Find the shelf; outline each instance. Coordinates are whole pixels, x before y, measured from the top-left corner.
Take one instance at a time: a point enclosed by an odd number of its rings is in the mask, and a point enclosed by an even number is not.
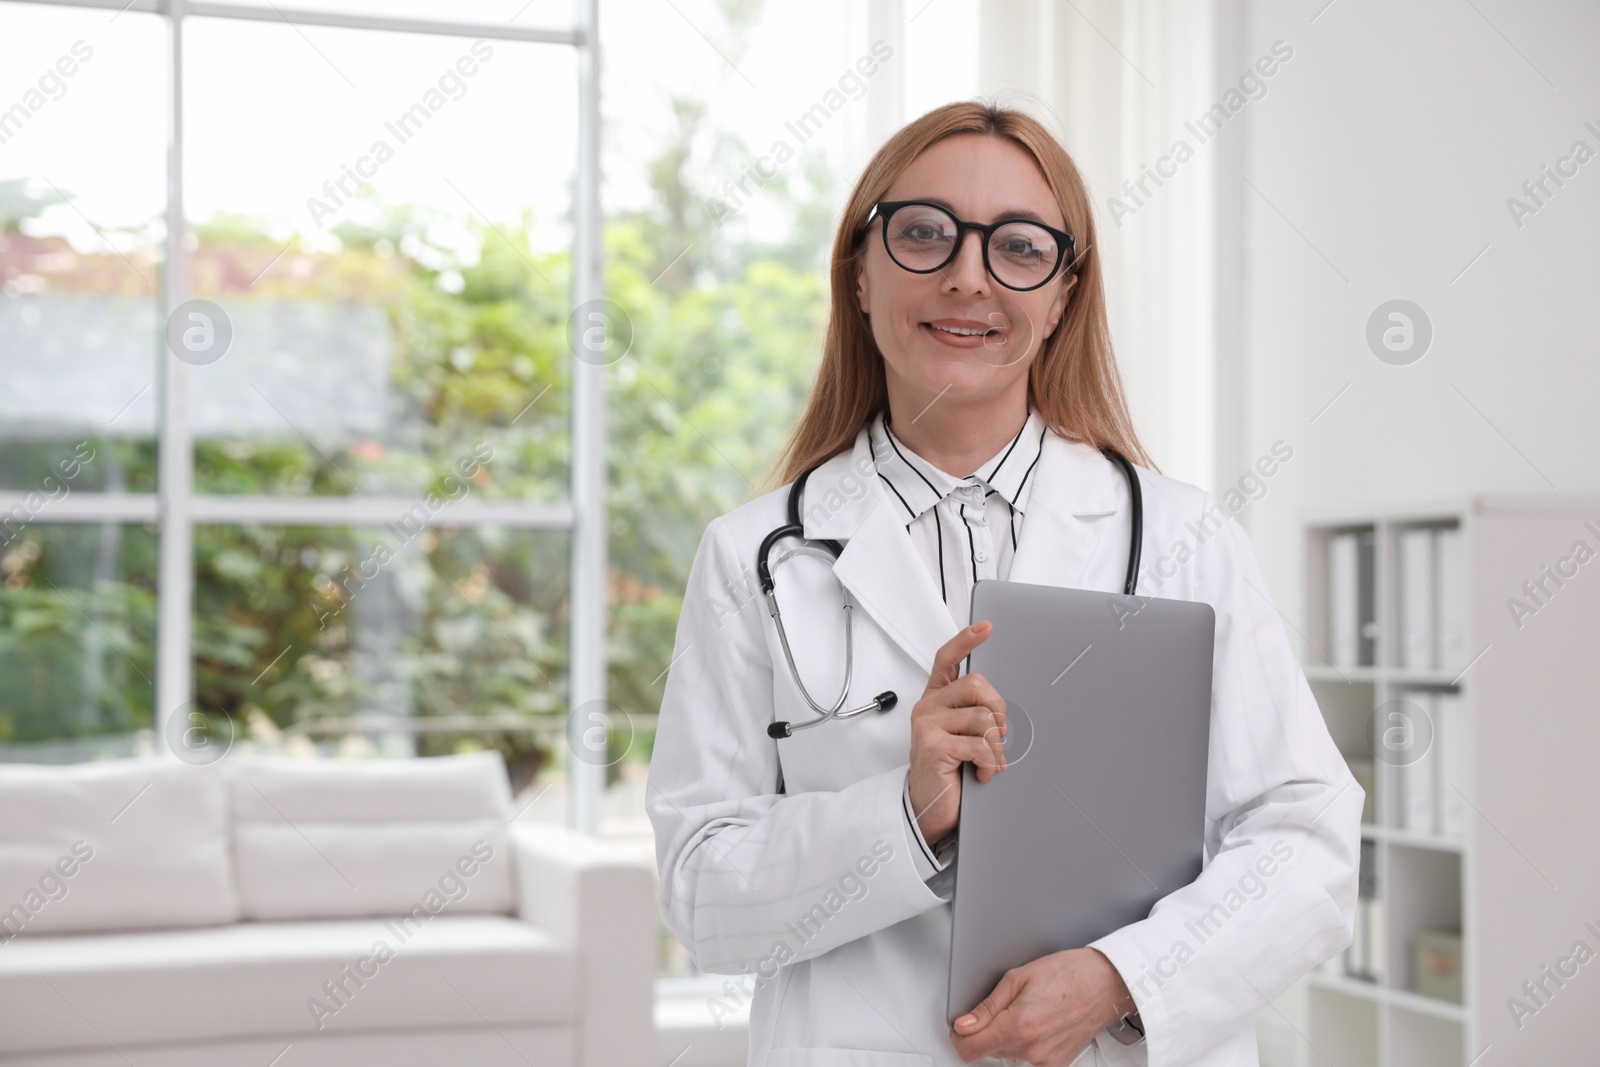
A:
[[[1396,1007],[1437,1018],[1459,1023],[1465,1023],[1467,1016],[1466,1009],[1462,1005],[1419,994],[1408,990],[1392,989],[1385,989],[1384,992],[1389,1002]]]
[[[1457,1023],[1465,1023],[1467,1016],[1464,1006],[1424,996],[1407,990],[1395,989],[1369,982],[1340,975],[1329,975],[1319,971],[1313,971],[1307,974],[1307,980],[1312,986],[1343,995],[1354,997]]]
[[[1400,685],[1443,687],[1457,685],[1464,671],[1424,671],[1378,666],[1338,667],[1322,664],[1303,665],[1304,674],[1309,681],[1374,684],[1384,682]]]
[[[1372,824],[1361,824],[1361,834],[1366,839],[1411,847],[1434,849],[1449,852],[1465,852],[1468,846],[1466,840],[1462,838],[1443,836]]]
[[[1381,900],[1375,982],[1316,970],[1304,976],[1297,1023],[1309,1043],[1295,1058],[1296,1067],[1470,1067],[1491,1047],[1520,1063],[1590,1063],[1600,986],[1569,984],[1561,1014],[1541,1013],[1539,1027],[1522,1031],[1488,992],[1517,989],[1537,954],[1530,947],[1570,944],[1574,920],[1568,908],[1528,906],[1543,884],[1525,856],[1563,855],[1562,893],[1573,900],[1600,898],[1600,854],[1571,847],[1587,833],[1586,813],[1600,809],[1600,778],[1592,774],[1592,753],[1600,744],[1600,720],[1583,713],[1600,687],[1600,657],[1593,655],[1593,635],[1600,630],[1600,584],[1555,574],[1578,537],[1591,547],[1600,535],[1599,499],[1570,497],[1487,498],[1475,495],[1456,500],[1394,501],[1378,506],[1322,512],[1300,525],[1304,588],[1298,627],[1302,667],[1334,745],[1361,776],[1374,803],[1359,831]],[[1454,625],[1428,658],[1405,658],[1407,592],[1416,600],[1421,582],[1407,586],[1406,561],[1422,564],[1421,542],[1407,537],[1419,528],[1458,530],[1444,559],[1433,544],[1434,616],[1449,592]],[[1460,931],[1463,1004],[1417,993],[1417,935],[1422,931]],[[1371,587],[1357,592],[1354,616],[1372,624],[1357,643],[1368,665],[1333,665],[1335,591],[1340,627],[1351,626],[1350,589],[1332,587],[1352,570],[1348,545],[1334,546],[1335,534],[1371,532],[1371,550],[1358,544],[1354,572]],[[1421,784],[1452,800],[1449,837],[1406,826],[1405,786]],[[1411,735],[1426,745],[1419,753],[1386,747],[1410,742],[1388,735],[1390,702],[1407,699],[1424,707],[1437,732]],[[1503,598],[1540,581],[1557,583],[1536,600],[1537,620],[1508,613]],[[1456,795],[1488,798],[1487,816],[1503,827],[1517,826],[1516,845],[1478,825],[1485,817],[1471,800],[1465,812],[1455,810]],[[1437,756],[1440,766],[1418,768],[1415,778],[1399,766]],[[1355,659],[1349,636],[1340,630],[1339,656]],[[1443,661],[1451,665],[1417,670],[1401,664]],[[1454,697],[1439,709],[1434,697]]]
[[[1340,975],[1330,975],[1314,969],[1306,975],[1307,981],[1313,986],[1345,995],[1382,1003],[1388,990],[1372,982]]]
[[[1372,684],[1379,680],[1377,668],[1368,666],[1358,667],[1337,667],[1330,665],[1306,665],[1302,668],[1308,681]]]

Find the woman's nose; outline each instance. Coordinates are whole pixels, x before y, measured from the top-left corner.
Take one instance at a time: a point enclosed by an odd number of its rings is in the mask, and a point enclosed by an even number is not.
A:
[[[955,256],[941,271],[941,278],[948,288],[983,294],[988,292],[991,282],[983,257],[983,234],[976,231],[968,231],[961,236]]]

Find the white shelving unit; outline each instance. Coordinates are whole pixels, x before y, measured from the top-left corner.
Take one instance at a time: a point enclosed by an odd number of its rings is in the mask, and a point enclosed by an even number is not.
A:
[[[1600,814],[1600,499],[1477,496],[1430,506],[1310,515],[1303,524],[1307,590],[1301,662],[1335,741],[1346,756],[1371,758],[1380,750],[1375,708],[1418,689],[1460,693],[1464,699],[1466,781],[1450,782],[1468,801],[1466,834],[1454,839],[1402,828],[1395,766],[1375,762],[1376,819],[1362,834],[1375,843],[1378,896],[1384,901],[1383,977],[1376,982],[1315,971],[1302,980],[1299,1061],[1305,1067],[1467,1067],[1593,1065],[1600,1058],[1600,957],[1551,990],[1534,1015],[1514,1019],[1507,998],[1528,999],[1523,982],[1537,982],[1581,941],[1600,954],[1600,904],[1600,855],[1594,826]],[[1462,569],[1452,580],[1465,583],[1466,661],[1436,672],[1399,669],[1399,536],[1415,527],[1457,528],[1463,534]],[[1376,664],[1359,667],[1330,665],[1329,538],[1353,530],[1375,534]],[[1464,1003],[1452,1003],[1413,992],[1412,934],[1423,928],[1460,928]],[[1533,605],[1522,583],[1543,580],[1548,591],[1535,614],[1516,621],[1507,602],[1515,596]],[[1564,577],[1555,568],[1581,541],[1598,556]]]

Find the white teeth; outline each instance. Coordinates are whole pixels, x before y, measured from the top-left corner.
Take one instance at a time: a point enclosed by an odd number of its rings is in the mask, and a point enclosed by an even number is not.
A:
[[[982,336],[991,332],[989,328],[977,329],[946,327],[930,323],[931,328],[961,336]]]

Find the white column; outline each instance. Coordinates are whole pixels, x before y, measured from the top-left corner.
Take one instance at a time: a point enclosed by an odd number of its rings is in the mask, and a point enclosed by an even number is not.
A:
[[[906,43],[904,6],[901,0],[869,0],[867,7],[867,47],[860,50],[864,55],[875,41],[883,40],[893,49],[894,59],[883,65],[871,82],[865,101],[867,108],[866,148],[868,157],[907,121],[904,112],[905,51]]]

